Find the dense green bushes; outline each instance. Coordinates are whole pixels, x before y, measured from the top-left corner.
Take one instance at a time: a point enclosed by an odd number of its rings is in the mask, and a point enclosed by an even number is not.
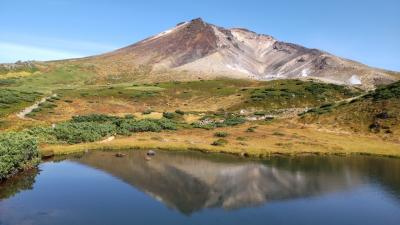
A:
[[[250,91],[250,98],[245,103],[258,107],[269,108],[278,108],[299,107],[315,105],[330,101],[334,101],[353,96],[359,94],[357,90],[338,85],[312,82],[307,82],[296,80],[287,80],[285,81],[279,81],[271,82],[268,86],[261,88],[257,88]]]
[[[23,131],[25,132],[0,134],[0,180],[4,179],[8,176],[29,164],[35,162],[38,158],[38,142],[47,143],[64,143],[73,144],[85,142],[92,142],[100,140],[105,137],[116,134],[125,135],[129,135],[133,132],[158,132],[164,130],[173,130],[177,129],[177,125],[174,121],[164,118],[158,120],[154,119],[137,120],[133,116],[117,117],[105,115],[94,114],[85,116],[75,116],[69,121],[57,124],[53,127],[36,127]]]
[[[33,102],[39,98],[41,94],[36,92],[27,92],[8,89],[0,89],[0,116],[6,115],[11,112],[15,111],[16,107],[18,107],[22,104],[32,103]]]
[[[218,146],[222,146],[227,144],[229,142],[227,140],[223,139],[219,139],[211,143],[211,145]]]
[[[13,132],[7,133],[0,134],[0,180],[3,180],[17,171],[22,169],[30,164],[34,164],[38,162],[38,148],[36,139],[30,135],[24,132]]]
[[[226,132],[221,131],[214,133],[214,136],[217,137],[227,137],[228,135],[228,133]]]
[[[377,89],[372,93],[366,96],[367,97],[371,97],[376,101],[380,100],[384,100],[394,98],[400,98],[400,82],[395,82],[395,83],[382,87],[381,87]]]
[[[72,122],[113,122],[118,119],[118,117],[101,114],[89,114],[91,115],[80,116],[82,115],[74,116],[72,118]]]
[[[13,104],[23,102],[34,102],[40,94],[36,92],[24,92],[8,89],[0,89],[0,103],[5,104]]]
[[[124,120],[118,128],[120,133],[121,130],[127,130],[131,132],[158,132],[162,130],[176,130],[177,128],[176,124],[172,121],[167,119],[153,120],[149,119],[146,119],[142,120]]]
[[[80,116],[75,116],[69,121],[58,124],[53,128],[49,128],[39,127],[28,130],[26,132],[37,138],[39,141],[49,143],[57,143],[57,142],[73,144],[85,142],[92,142],[100,140],[105,137],[117,134],[127,136],[134,132],[159,132],[163,130],[177,130],[177,125],[174,121],[164,118],[156,120],[157,119],[149,119],[137,120],[131,115],[124,117],[118,117],[99,114],[90,114],[92,115]]]
[[[246,122],[246,120],[243,116],[239,116],[234,114],[229,114],[231,115],[228,115],[223,118],[213,118],[208,116],[204,117],[198,122],[193,123],[192,126],[196,128],[211,129],[218,127],[236,126],[237,125],[242,124]]]
[[[84,142],[93,142],[99,140],[103,137],[108,136],[115,133],[116,128],[114,124],[109,122],[105,123],[87,122],[81,122],[77,123],[71,122],[66,122],[57,125],[54,129],[54,136],[59,140],[64,141],[70,144],[74,144]]]
[[[173,119],[175,116],[175,114],[171,112],[163,112],[163,117],[169,119]]]

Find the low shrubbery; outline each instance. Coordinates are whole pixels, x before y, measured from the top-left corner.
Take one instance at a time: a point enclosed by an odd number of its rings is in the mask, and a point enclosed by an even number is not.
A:
[[[177,130],[177,124],[173,121],[165,118],[159,119],[149,119],[137,120],[131,114],[124,117],[119,117],[100,114],[90,114],[92,115],[79,116],[75,116],[69,121],[58,124],[53,128],[47,127],[38,127],[27,130],[26,132],[37,138],[40,142],[51,143],[55,143],[59,142],[64,143],[73,144],[85,142],[92,142],[100,140],[105,137],[117,134],[122,135],[129,135],[134,132],[159,132],[163,130]]]
[[[227,140],[223,139],[219,139],[217,140],[212,143],[211,144],[211,145],[218,146],[222,146],[227,144],[229,142]]]
[[[307,82],[295,80],[287,80],[285,81],[276,81],[270,82],[268,86],[254,89],[250,91],[250,98],[244,102],[247,104],[259,108],[269,109],[273,108],[288,108],[310,106],[314,106],[331,101],[336,101],[345,98],[351,97],[359,94],[358,90],[339,85],[313,82]]]
[[[163,112],[163,117],[169,119],[173,119],[175,116],[175,114],[171,112]]]
[[[31,103],[38,99],[41,95],[40,93],[34,92],[27,92],[8,89],[0,89],[0,116],[1,116],[10,112],[16,107],[17,107],[22,104],[26,104]]]
[[[136,120],[132,119],[125,119],[120,122],[117,126],[117,133],[123,135],[128,135],[130,131],[131,132],[159,132],[162,130],[175,130],[177,129],[177,125],[173,121],[166,119],[161,119],[157,120],[151,119]]]
[[[374,101],[383,100],[394,98],[400,98],[400,82],[395,82],[395,83],[382,87],[381,87],[377,89],[372,93],[366,96],[367,97],[372,97]]]
[[[58,140],[66,142],[70,144],[74,144],[84,142],[93,142],[99,140],[103,137],[108,136],[115,133],[116,127],[113,123],[109,122],[104,123],[90,122],[80,122],[76,123],[72,122],[66,122],[57,125],[54,129],[54,135]]]
[[[91,115],[87,115],[81,116],[82,115],[74,116],[73,116],[71,121],[74,122],[113,122],[118,119],[118,117],[101,114],[89,114]]]
[[[184,115],[185,113],[185,112],[179,109],[178,109],[174,111],[176,112],[174,113],[176,113],[180,115]]]
[[[144,111],[143,110],[142,114],[145,115],[151,114],[153,111],[154,110],[148,109]]]
[[[215,135],[213,136],[218,137],[227,137],[229,134],[226,132],[220,131],[213,134]]]
[[[35,138],[28,134],[24,132],[12,132],[10,133],[6,133],[0,134],[0,180],[4,179],[16,172],[30,165],[34,165],[38,162],[39,158],[38,148],[38,144]]]
[[[248,128],[247,127],[246,132],[255,132],[255,131],[257,127],[255,126],[253,126]]]
[[[237,125],[242,124],[246,122],[246,120],[243,116],[239,116],[232,114],[222,118],[218,118],[208,117],[209,116],[204,117],[199,121],[192,124],[192,126],[196,128],[211,129],[218,127],[236,126]]]

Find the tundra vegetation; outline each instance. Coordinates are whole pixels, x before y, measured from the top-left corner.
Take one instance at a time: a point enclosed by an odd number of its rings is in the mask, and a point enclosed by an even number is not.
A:
[[[39,157],[38,144],[37,140],[32,136],[24,132],[11,132],[0,134],[0,181],[3,180],[21,170],[31,167],[35,166],[38,161]]]
[[[48,70],[34,69],[21,69],[11,73],[3,70],[0,74],[0,129],[2,137],[1,142],[1,177],[6,177],[36,161],[40,152],[66,153],[99,148],[115,149],[137,147],[143,148],[198,149],[209,151],[222,151],[240,154],[244,152],[253,156],[267,156],[274,153],[283,153],[290,154],[302,152],[337,153],[337,154],[362,153],[400,156],[398,135],[400,122],[399,82],[367,92],[357,88],[321,83],[311,80],[283,80],[259,81],[222,79],[190,81],[169,81],[137,80],[133,79],[122,82],[116,79],[99,80],[94,71],[87,67],[59,64]],[[44,97],[52,96],[27,115],[28,119],[23,120],[16,117],[17,113]],[[351,141],[343,138],[347,131],[354,135]],[[112,136],[117,137],[109,143],[100,142]],[[321,131],[322,126],[327,132]]]

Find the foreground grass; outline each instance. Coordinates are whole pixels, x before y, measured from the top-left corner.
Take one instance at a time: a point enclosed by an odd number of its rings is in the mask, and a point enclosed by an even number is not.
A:
[[[151,133],[138,133],[128,137],[120,137],[108,142],[99,142],[71,145],[42,145],[41,150],[42,154],[47,156],[54,155],[61,155],[93,150],[149,149],[180,150],[197,150],[207,152],[213,152],[226,153],[244,156],[255,157],[267,157],[277,154],[295,155],[302,154],[335,154],[340,155],[361,154],[365,154],[385,156],[400,157],[400,143],[396,142],[389,142],[373,136],[325,132],[312,127],[304,127],[291,123],[281,121],[270,124],[265,124],[261,125],[247,124],[234,127],[228,127],[211,130],[195,129],[185,129],[171,132]],[[229,136],[223,138],[224,142],[220,145],[212,145],[218,138],[214,136],[216,131],[229,133]],[[253,127],[250,132],[248,127]]]

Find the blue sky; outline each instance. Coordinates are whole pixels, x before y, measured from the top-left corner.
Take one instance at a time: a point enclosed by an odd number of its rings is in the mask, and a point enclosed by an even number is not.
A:
[[[117,0],[0,0],[0,62],[11,62],[30,59],[45,60],[85,56],[105,52],[125,46],[175,26],[177,23],[199,17],[210,23],[226,27],[244,27],[259,33],[269,34],[280,40],[300,44],[307,47],[318,48],[346,58],[353,59],[372,66],[400,71],[400,0],[382,0],[378,1],[366,0],[334,0],[330,1],[314,0],[292,0],[270,1],[266,0],[226,1],[209,0],[195,1],[157,1],[153,0],[139,1]]]

